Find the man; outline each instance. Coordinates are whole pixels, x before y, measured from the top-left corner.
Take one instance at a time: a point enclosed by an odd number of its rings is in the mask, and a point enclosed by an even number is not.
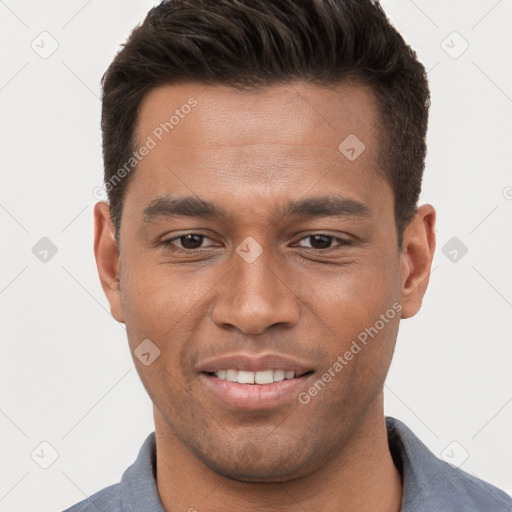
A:
[[[135,462],[116,483],[67,510],[72,511],[306,511],[510,511],[512,500],[504,492],[436,458],[401,421],[383,416],[383,385],[391,362],[400,321],[418,313],[427,287],[435,245],[435,209],[430,205],[417,206],[424,164],[429,95],[424,67],[390,24],[379,5],[369,0],[182,0],[170,0],[152,9],[143,24],[136,28],[105,74],[102,122],[106,188],[110,199],[95,206],[95,253],[101,282],[115,319],[126,324],[129,344],[138,373],[154,405],[155,432],[148,436]]]

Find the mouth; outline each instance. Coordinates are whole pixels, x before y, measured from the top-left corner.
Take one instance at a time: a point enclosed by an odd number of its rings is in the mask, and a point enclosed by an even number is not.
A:
[[[306,387],[310,377],[314,372],[310,362],[278,353],[246,353],[239,352],[225,354],[221,357],[214,358],[201,361],[196,368],[206,389],[218,405],[238,410],[243,409],[247,410],[270,409],[293,403],[299,393]]]
[[[209,372],[201,372],[200,377],[208,392],[213,395],[214,401],[209,403],[215,403],[233,410],[267,410],[278,409],[283,406],[293,404],[298,404],[297,397],[300,392],[307,388],[309,379],[314,372],[313,370],[298,372],[281,369],[273,369],[254,371],[232,369]]]
[[[281,369],[269,369],[258,371],[252,371],[233,369],[229,369],[225,370],[219,370],[211,372],[202,372],[208,375],[221,380],[246,385],[269,385],[278,382],[300,378],[314,372],[312,370],[306,371],[296,371]]]

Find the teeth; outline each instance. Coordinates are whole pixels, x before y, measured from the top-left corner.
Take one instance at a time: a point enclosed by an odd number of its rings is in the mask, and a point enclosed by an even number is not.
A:
[[[268,384],[274,382],[273,370],[268,370],[264,371],[260,371],[255,373],[254,376],[255,374],[254,380],[256,384]]]
[[[222,380],[226,380],[243,384],[269,384],[287,379],[293,379],[295,376],[295,372],[291,371],[277,370],[267,370],[255,372],[232,369],[220,370],[213,373],[216,377]]]
[[[238,371],[233,369],[232,371],[231,369],[226,371],[226,375],[225,379],[232,382],[237,382],[238,376]]]
[[[247,384],[254,384],[255,378],[255,374],[254,372],[246,371],[238,371],[238,380],[237,378],[238,383]]]
[[[274,373],[273,378],[274,382],[279,381],[281,381],[285,379],[285,371],[283,370],[274,370]]]

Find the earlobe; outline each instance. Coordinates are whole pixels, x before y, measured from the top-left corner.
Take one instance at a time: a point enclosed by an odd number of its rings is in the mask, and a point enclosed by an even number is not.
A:
[[[402,281],[401,285],[402,297],[402,319],[414,316],[419,310],[428,285],[436,244],[435,229],[436,211],[431,205],[426,204],[419,207],[415,216],[406,229],[403,238],[403,251],[401,255],[401,269]]]
[[[95,225],[94,250],[99,277],[101,282],[102,288],[109,302],[112,316],[119,322],[124,322],[120,298],[119,281],[120,258],[115,237],[115,230],[111,220],[109,206],[107,202],[97,202],[94,208],[94,221]]]

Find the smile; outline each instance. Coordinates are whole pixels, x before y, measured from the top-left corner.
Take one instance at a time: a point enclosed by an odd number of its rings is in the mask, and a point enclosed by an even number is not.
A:
[[[241,410],[264,410],[275,409],[285,405],[297,403],[296,398],[299,393],[307,389],[309,378],[313,373],[313,371],[297,374],[291,371],[278,370],[266,370],[253,372],[234,369],[230,370],[221,370],[212,373],[202,372],[200,376],[201,380],[217,402],[232,409]]]
[[[294,379],[296,376],[296,372],[292,371],[287,371],[283,369],[275,369],[277,370],[270,369],[256,372],[233,369],[226,370],[220,370],[212,373],[213,375],[219,379],[242,384],[254,384],[265,385],[286,380]]]

